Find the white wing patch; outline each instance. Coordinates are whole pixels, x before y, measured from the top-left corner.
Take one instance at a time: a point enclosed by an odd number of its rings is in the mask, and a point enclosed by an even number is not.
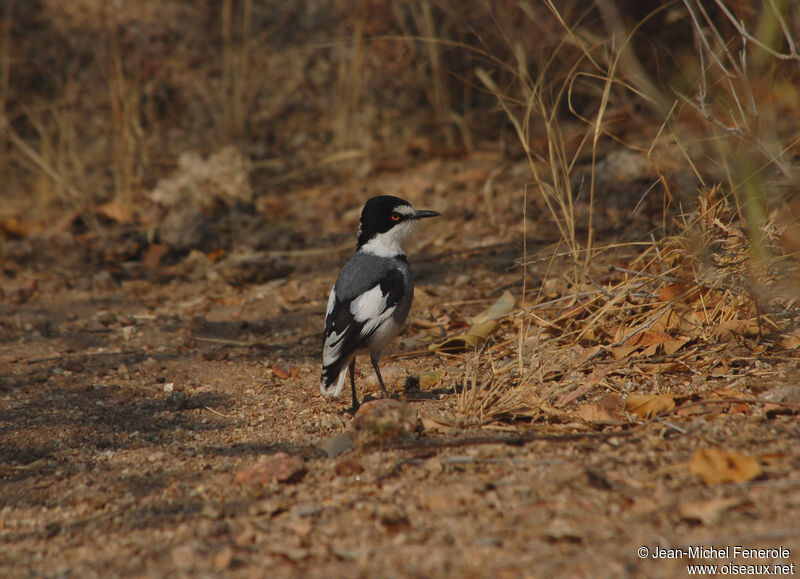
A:
[[[332,288],[330,292],[326,310],[326,317],[332,313],[335,303],[336,299],[335,288]]]
[[[375,287],[357,297],[351,304],[350,310],[356,321],[364,324],[359,335],[362,337],[368,336],[381,327],[384,322],[391,317],[395,310],[396,306],[387,307],[387,296],[382,293],[380,285],[376,285]]]
[[[386,309],[386,296],[382,293],[380,285],[376,286],[360,295],[353,300],[350,305],[350,312],[353,314],[355,321],[362,323],[367,322],[381,315]]]
[[[332,332],[326,336],[323,346],[322,357],[323,355],[323,364],[326,366],[332,364],[339,358],[341,351],[343,339],[347,331],[347,327],[340,332]],[[326,317],[331,315],[335,306],[336,300],[335,286],[330,292],[326,310]]]

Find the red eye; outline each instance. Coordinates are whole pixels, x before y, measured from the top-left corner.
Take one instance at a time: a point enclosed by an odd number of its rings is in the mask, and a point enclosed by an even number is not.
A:
[[[391,219],[394,221],[399,221],[400,219],[400,215],[396,213],[394,213],[391,215]]]

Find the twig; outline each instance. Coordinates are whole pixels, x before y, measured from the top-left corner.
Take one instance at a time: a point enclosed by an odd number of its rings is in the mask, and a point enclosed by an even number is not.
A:
[[[663,420],[660,416],[654,417],[656,421],[682,434],[687,434],[687,430],[683,428],[676,425],[676,424]]]
[[[233,346],[242,347],[252,347],[254,343],[232,340],[218,338],[202,337],[193,337],[193,340],[200,342],[213,343]]]

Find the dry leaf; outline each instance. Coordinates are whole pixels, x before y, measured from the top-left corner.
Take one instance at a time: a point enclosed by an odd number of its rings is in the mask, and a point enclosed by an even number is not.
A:
[[[228,254],[225,248],[218,248],[211,251],[206,255],[207,259],[213,263],[217,263],[224,257]]]
[[[473,326],[478,326],[487,321],[499,319],[512,311],[515,304],[515,299],[507,289],[491,306],[472,318],[471,322]]]
[[[14,238],[21,239],[27,237],[34,229],[28,223],[24,223],[16,216],[12,216],[0,221],[0,239]]]
[[[169,249],[166,246],[158,244],[151,244],[144,253],[142,260],[143,265],[150,269],[155,269],[159,267],[161,260]]]
[[[491,332],[498,326],[497,322],[490,320],[471,328],[466,332],[450,338],[439,344],[431,344],[428,348],[432,351],[454,354],[463,352],[471,348],[476,348],[482,344],[488,337]]]
[[[445,434],[451,432],[453,428],[452,424],[424,415],[420,418],[425,432],[430,434],[431,433]]]
[[[740,499],[736,498],[716,498],[712,500],[683,502],[679,506],[679,513],[684,519],[697,521],[706,526],[714,525],[726,511],[740,503]]]
[[[131,221],[131,212],[128,207],[124,206],[115,199],[101,205],[97,208],[97,212],[113,221],[124,223]]]
[[[737,336],[753,337],[758,335],[759,329],[757,321],[753,319],[751,320],[729,320],[719,323],[715,330],[715,335],[720,342],[727,342],[732,340]]]
[[[574,411],[574,415],[583,420],[590,422],[603,422],[612,420],[611,415],[604,409],[592,403],[586,403],[581,405]]]
[[[714,398],[729,399],[733,398],[734,399],[751,400],[754,398],[752,396],[731,388],[720,388],[713,391],[709,394],[708,399],[713,401]]]
[[[687,336],[676,338],[669,339],[663,343],[663,351],[665,355],[670,355],[676,352],[686,344],[692,340],[692,338]]]
[[[689,289],[689,285],[683,282],[679,282],[664,287],[660,290],[658,299],[662,302],[671,302],[675,300],[685,293]]]
[[[675,402],[673,396],[664,394],[652,395],[629,394],[626,399],[625,404],[625,409],[643,419],[648,418],[663,411],[670,410],[675,407]]]
[[[609,348],[610,352],[611,352],[614,359],[618,361],[627,358],[631,354],[640,348],[637,346],[633,346],[631,347],[613,347]]]
[[[792,333],[781,337],[780,342],[781,347],[787,350],[792,350],[800,347],[800,334],[796,333]]]
[[[710,448],[706,449],[698,448],[688,462],[689,469],[692,473],[701,477],[707,485],[717,484],[727,482],[745,482],[759,477],[763,472],[758,460],[738,453],[726,451],[716,448]]]
[[[435,371],[428,371],[420,373],[419,378],[419,387],[423,389],[428,389],[432,388],[437,385],[442,380],[443,374],[434,370]]]

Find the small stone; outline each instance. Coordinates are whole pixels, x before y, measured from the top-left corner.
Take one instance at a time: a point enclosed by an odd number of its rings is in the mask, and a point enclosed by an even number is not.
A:
[[[246,547],[253,544],[255,542],[257,534],[256,530],[251,524],[247,524],[235,539],[236,546],[242,547]]]
[[[101,325],[106,327],[112,324],[116,321],[116,316],[112,313],[106,310],[100,310],[96,312],[95,317],[96,319]]]
[[[130,374],[128,368],[126,364],[122,363],[117,369],[117,373],[120,379],[126,380],[130,378]]]
[[[341,454],[352,449],[352,436],[348,433],[338,433],[324,440],[318,444],[318,448],[325,452],[329,458],[335,458]]]
[[[213,565],[216,570],[221,571],[228,569],[233,561],[235,552],[232,546],[225,546],[213,556]]]
[[[421,429],[420,419],[415,409],[409,405],[392,399],[382,399],[364,403],[359,409],[352,423],[352,429],[357,446],[363,447],[376,445],[380,446],[412,436]]]
[[[186,571],[190,570],[195,566],[196,556],[194,547],[190,544],[183,544],[172,549],[171,554],[171,558],[174,565],[180,569]]]
[[[493,536],[486,536],[480,538],[476,540],[476,545],[484,547],[502,547],[503,543],[499,537]]]
[[[551,541],[556,541],[579,542],[583,539],[583,533],[580,528],[563,518],[554,518],[543,533],[545,538]]]
[[[786,384],[763,392],[757,397],[764,402],[779,403],[787,403],[800,402],[800,386],[796,384]]]
[[[307,473],[304,461],[299,457],[280,452],[264,458],[254,465],[238,472],[235,477],[235,482],[239,484],[247,484],[253,486],[263,486],[273,482],[280,482],[289,483],[298,482]]]
[[[358,462],[354,460],[344,460],[337,463],[334,470],[338,476],[351,477],[358,475],[364,471],[364,467]]]

